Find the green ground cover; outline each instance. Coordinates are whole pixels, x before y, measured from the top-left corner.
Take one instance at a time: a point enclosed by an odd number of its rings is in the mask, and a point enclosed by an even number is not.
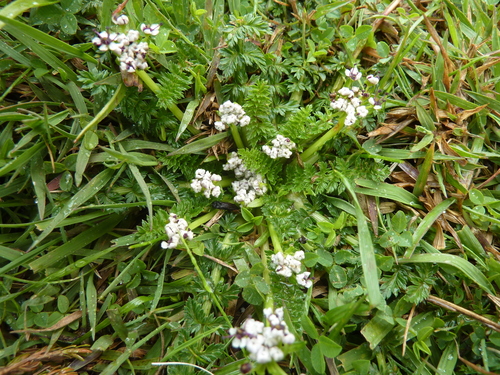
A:
[[[130,0],[121,4],[112,0],[15,0],[0,3],[0,374],[241,374],[500,374],[499,274],[500,194],[500,38],[497,0],[378,1],[278,0]]]

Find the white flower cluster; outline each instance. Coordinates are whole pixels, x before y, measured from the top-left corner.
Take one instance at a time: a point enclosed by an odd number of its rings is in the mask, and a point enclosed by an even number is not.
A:
[[[263,152],[269,156],[273,159],[280,157],[289,158],[292,154],[292,149],[296,147],[296,144],[289,139],[281,135],[277,135],[275,139],[271,141],[274,146],[270,147],[266,145],[262,147]]]
[[[236,194],[233,201],[246,205],[250,204],[258,196],[264,195],[267,190],[266,183],[264,179],[261,175],[254,172],[245,167],[242,160],[238,156],[236,152],[232,152],[229,156],[227,163],[223,167],[224,170],[233,170],[236,177],[240,179],[232,183],[232,187]]]
[[[145,59],[149,48],[148,42],[137,42],[139,38],[139,31],[135,30],[129,30],[127,34],[104,31],[96,34],[98,35],[91,40],[93,44],[99,47],[100,51],[104,52],[109,50],[119,57],[120,65],[120,71],[128,73],[133,73],[137,70],[142,70],[147,69],[148,65]],[[154,24],[150,26],[142,24],[141,29],[145,34],[158,35],[160,24]],[[113,22],[118,25],[126,25],[128,22],[128,17],[124,15],[113,17]]]
[[[184,238],[186,240],[192,240],[194,236],[193,232],[188,228],[188,224],[185,219],[179,218],[175,213],[171,213],[169,217],[169,223],[165,225],[165,230],[167,235],[169,239],[168,241],[162,241],[161,246],[163,249],[176,248],[179,244],[181,242],[181,238]]]
[[[344,124],[347,126],[353,125],[359,118],[363,118],[367,116],[369,112],[366,106],[361,104],[368,98],[368,102],[373,106],[373,109],[377,110],[381,108],[380,103],[370,96],[365,92],[361,91],[359,87],[347,88],[349,87],[344,87],[339,90],[330,104],[331,108],[344,112],[347,114]],[[360,79],[362,75],[355,66],[354,68],[345,70],[345,75],[351,79],[356,81]],[[369,84],[374,85],[379,82],[379,78],[372,75],[366,76]]]
[[[228,100],[221,105],[219,109],[220,117],[220,121],[216,121],[214,125],[217,130],[222,131],[226,129],[228,125],[238,125],[242,127],[248,125],[250,121],[250,117],[246,114],[241,105],[232,102]]]
[[[222,177],[219,175],[210,173],[210,172],[203,169],[197,169],[195,173],[195,178],[191,182],[191,187],[196,193],[203,192],[204,196],[210,199],[210,196],[217,197],[221,195],[222,191],[221,187],[214,184],[215,181],[221,181]]]
[[[272,361],[279,361],[284,358],[284,354],[279,346],[282,344],[293,344],[295,341],[295,337],[289,330],[286,323],[283,318],[283,309],[279,308],[274,311],[270,308],[266,308],[263,312],[269,324],[267,327],[263,322],[250,318],[246,320],[240,328],[231,328],[229,331],[230,335],[234,337],[232,344],[234,348],[246,349],[249,353],[249,358],[254,361],[261,364],[268,363]]]
[[[300,250],[293,255],[285,255],[281,252],[272,255],[271,260],[272,264],[275,268],[276,273],[285,277],[290,278],[294,272],[296,275],[296,280],[298,284],[307,288],[310,288],[313,284],[310,278],[310,272],[301,272],[302,268],[302,264],[301,262],[305,257],[304,251]]]

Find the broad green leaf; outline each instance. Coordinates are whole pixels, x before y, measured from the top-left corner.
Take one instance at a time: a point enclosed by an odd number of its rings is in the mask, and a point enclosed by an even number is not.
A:
[[[324,374],[326,365],[325,364],[325,360],[321,349],[321,345],[317,342],[313,347],[311,351],[311,359],[314,369],[318,372],[322,374]]]
[[[325,336],[320,336],[319,339],[319,343],[321,350],[321,351],[325,357],[331,358],[335,358],[342,350],[342,346],[341,346],[329,338]]]
[[[318,339],[319,335],[316,328],[314,324],[308,316],[307,314],[304,314],[301,319],[301,324],[305,332],[313,339]]]
[[[379,344],[392,330],[395,324],[394,320],[390,317],[384,313],[386,312],[378,311],[376,315],[371,319],[369,323],[362,328],[361,333],[366,339],[369,343],[371,349],[375,349]]]

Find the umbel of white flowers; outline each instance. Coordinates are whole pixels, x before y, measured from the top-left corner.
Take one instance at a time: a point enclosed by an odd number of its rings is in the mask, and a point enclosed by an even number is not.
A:
[[[238,103],[234,103],[228,100],[219,107],[220,121],[215,121],[214,125],[217,130],[222,131],[226,130],[227,126],[232,125],[238,125],[242,127],[248,125],[250,121],[250,117],[246,114],[242,107]]]
[[[302,268],[302,264],[301,262],[305,257],[304,251],[300,250],[300,251],[295,252],[293,256],[289,254],[285,256],[281,251],[271,256],[271,262],[275,269],[276,273],[283,276],[287,278],[291,277],[295,273],[296,275],[296,280],[298,284],[307,288],[310,288],[313,284],[310,278],[310,272],[301,272]]]
[[[278,157],[289,158],[292,154],[292,149],[296,147],[296,144],[290,140],[290,139],[278,134],[272,141],[273,146],[271,147],[266,145],[262,147],[263,152],[273,159],[280,158]]]
[[[380,103],[366,93],[360,90],[360,88],[355,86],[351,88],[344,87],[337,91],[337,93],[330,103],[331,108],[347,113],[344,123],[346,126],[350,126],[356,123],[359,118],[363,118],[367,116],[369,112],[367,107],[362,104],[368,100],[369,105],[372,105],[374,110],[377,110],[381,108]],[[357,81],[361,79],[362,75],[356,67],[345,70],[345,75],[352,80]],[[370,74],[366,79],[370,85],[375,85],[379,82],[379,78]]]
[[[217,181],[221,181],[222,177],[219,175],[210,173],[210,172],[203,169],[197,169],[195,173],[195,178],[191,182],[191,187],[196,193],[203,192],[205,197],[210,198],[210,196],[217,197],[221,195],[222,191],[221,187],[214,184]]]
[[[236,177],[240,179],[233,182],[232,187],[236,194],[233,201],[248,205],[259,196],[263,195],[267,190],[265,179],[259,174],[258,174],[245,167],[241,158],[239,158],[236,152],[232,152],[227,160],[227,162],[223,167],[224,170],[233,170]]]
[[[97,36],[92,39],[92,43],[99,47],[100,51],[104,52],[109,50],[118,56],[120,64],[120,71],[127,73],[133,73],[137,70],[145,70],[148,66],[146,58],[149,47],[148,43],[144,42],[137,42],[140,34],[138,30],[129,30],[127,34],[104,31],[97,33]],[[159,31],[160,25],[158,24],[149,25],[141,24],[141,30],[146,34],[153,35],[157,35]],[[113,22],[118,25],[127,25],[129,20],[126,15],[121,15],[112,18]]]
[[[281,361],[284,357],[284,353],[280,347],[285,344],[293,344],[295,341],[295,337],[289,330],[286,323],[283,318],[283,309],[279,308],[274,311],[270,307],[262,310],[268,323],[267,327],[264,323],[252,318],[246,320],[240,328],[233,328],[229,329],[229,333],[234,338],[232,344],[234,348],[246,349],[249,353],[249,358],[254,361],[261,364],[268,363],[272,361]]]
[[[162,241],[161,246],[163,249],[176,248],[180,243],[182,238],[186,240],[192,240],[194,236],[193,232],[188,228],[188,224],[185,219],[179,218],[175,213],[170,213],[169,218],[169,223],[165,225],[165,231],[168,237],[168,241]]]

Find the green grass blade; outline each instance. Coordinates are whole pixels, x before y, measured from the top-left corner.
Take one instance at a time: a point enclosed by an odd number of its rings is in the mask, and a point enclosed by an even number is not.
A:
[[[52,250],[48,253],[30,263],[29,266],[33,272],[39,272],[43,270],[73,254],[104,235],[112,230],[121,220],[121,215],[112,215],[112,216],[77,235],[69,241],[58,247]]]
[[[416,208],[423,208],[418,199],[415,195],[409,192],[402,188],[387,183],[381,182],[377,182],[369,180],[363,179],[356,179],[355,181],[357,185],[361,186],[363,188],[355,187],[354,190],[355,192],[367,195],[380,197],[396,201],[410,206]]]
[[[97,292],[96,288],[94,284],[93,277],[94,273],[92,271],[88,278],[86,290],[86,294],[87,314],[89,320],[91,335],[92,333],[92,338],[95,342],[96,327],[97,305]]]
[[[431,253],[427,254],[420,254],[414,255],[409,258],[399,258],[398,263],[419,263],[442,264],[454,267],[461,271],[471,280],[477,284],[487,293],[494,295],[494,293],[492,285],[480,270],[466,260],[456,255],[439,253]]]
[[[66,65],[57,57],[44,46],[43,46],[35,39],[34,39],[23,32],[15,28],[9,28],[8,30],[19,42],[23,44],[29,48],[37,55],[50,67],[57,70],[61,74],[63,79],[67,78],[72,81],[77,81],[77,75]],[[0,17],[0,21],[6,19]]]
[[[223,133],[216,134],[193,142],[186,145],[170,153],[168,156],[198,153],[204,151],[209,148],[215,145],[228,136],[228,132],[221,132]]]
[[[36,246],[52,232],[54,228],[67,217],[77,208],[82,204],[91,198],[99,191],[106,186],[108,182],[114,174],[114,170],[110,169],[105,169],[91,180],[88,184],[81,189],[63,206],[59,212],[51,221],[49,225],[38,237],[31,246],[30,251]]]
[[[53,4],[59,1],[45,0],[18,0],[10,3],[1,9],[0,10],[0,16],[4,17],[8,17],[8,19],[13,19],[20,15],[29,9]],[[0,21],[0,30],[6,25]]]
[[[443,352],[440,359],[436,373],[444,375],[453,375],[456,364],[458,359],[457,346],[456,342],[450,342]]]
[[[200,101],[196,99],[191,101],[190,101],[185,111],[180,125],[176,136],[176,142],[182,134],[186,129],[191,121],[195,113],[195,111],[198,106]]]
[[[56,51],[66,53],[73,57],[77,57],[94,64],[98,64],[98,61],[93,57],[88,54],[83,52],[79,49],[45,33],[30,26],[16,20],[5,17],[3,14],[0,14],[0,26],[2,23],[6,24],[5,30],[20,39],[15,35],[22,35],[24,34],[29,37],[52,48]],[[24,40],[18,40],[23,44]]]
[[[454,198],[448,198],[437,205],[428,213],[419,225],[415,231],[412,238],[412,246],[405,252],[405,257],[411,257],[415,249],[419,244],[420,241],[428,231],[433,224],[442,213],[456,201]]]
[[[433,163],[434,153],[434,142],[428,149],[425,156],[424,161],[420,167],[420,171],[414,186],[413,193],[416,196],[420,196],[423,192],[427,183],[427,179],[431,169]]]
[[[34,158],[39,151],[45,146],[41,141],[28,149],[8,163],[1,168],[0,169],[0,176],[3,176],[10,172],[14,170],[19,170],[33,158]]]
[[[150,218],[150,225],[151,231],[153,228],[153,209],[151,195],[149,191],[149,189],[145,181],[136,165],[130,164],[128,164],[128,166],[133,175],[140,187],[145,197]]]
[[[385,305],[385,301],[381,293],[380,289],[374,250],[371,233],[370,232],[363,212],[356,196],[356,193],[350,182],[341,174],[337,172],[352,197],[356,213],[358,232],[359,248],[364,277],[368,295],[368,300],[372,306],[382,309]]]

